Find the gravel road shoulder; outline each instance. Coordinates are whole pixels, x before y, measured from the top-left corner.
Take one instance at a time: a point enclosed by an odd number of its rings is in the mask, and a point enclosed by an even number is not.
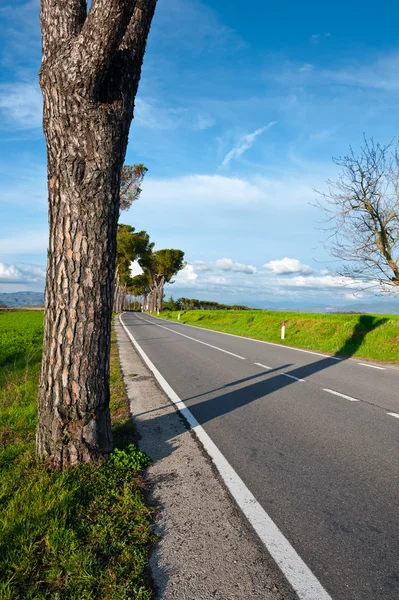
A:
[[[154,462],[148,473],[152,501],[159,509],[156,528],[162,539],[152,553],[150,564],[157,597],[163,600],[296,600],[296,596],[286,583],[275,564],[227,492],[222,481],[196,437],[188,428],[186,422],[157,384],[152,374],[141,360],[120,324],[115,322],[121,363],[132,413],[140,439],[138,447],[150,455]]]

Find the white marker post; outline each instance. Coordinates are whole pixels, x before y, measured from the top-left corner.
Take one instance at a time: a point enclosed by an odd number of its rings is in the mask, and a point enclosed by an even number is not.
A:
[[[284,340],[285,338],[285,323],[283,320],[281,330],[281,339]]]
[[[178,314],[178,321],[180,321],[180,311]]]
[[[158,317],[160,313],[159,309],[158,308],[157,313]]]

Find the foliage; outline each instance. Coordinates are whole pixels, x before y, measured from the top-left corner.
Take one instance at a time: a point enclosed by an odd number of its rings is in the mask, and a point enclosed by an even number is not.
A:
[[[179,307],[179,302],[174,300],[172,296],[170,296],[170,298],[163,303],[163,310],[170,311],[174,311],[179,310],[180,306]]]
[[[151,290],[150,283],[148,275],[143,273],[132,278],[131,284],[129,288],[132,293],[137,296],[145,296],[149,294]]]
[[[136,164],[132,166],[126,164],[122,167],[120,182],[120,210],[128,210],[131,206],[133,202],[139,199],[142,190],[141,187],[144,177],[148,170],[143,164]]]
[[[192,299],[182,297],[176,300],[176,310],[217,310],[249,310],[248,306],[240,305],[230,305],[220,304],[216,302],[204,300]]]
[[[132,281],[130,273],[130,267],[132,262],[139,258],[143,259],[151,253],[154,244],[150,242],[150,237],[146,231],[142,231],[136,232],[133,226],[122,224],[118,224],[117,241],[116,263],[121,285],[130,286]]]
[[[154,539],[151,529],[151,510],[143,504],[142,470],[151,460],[133,446],[134,427],[129,415],[128,403],[119,364],[115,338],[111,348],[111,411],[116,448],[108,460],[99,466],[82,464],[76,469],[55,473],[35,461],[34,443],[37,414],[37,387],[40,365],[43,312],[0,313],[0,354],[2,361],[0,368],[0,596],[3,600],[42,599],[76,600],[105,598],[109,600],[131,599],[148,600],[152,597],[146,575],[149,547]],[[26,339],[25,355],[22,342]]]
[[[186,264],[184,260],[184,252],[177,249],[162,249],[148,254],[139,260],[139,261],[149,285],[151,297],[150,300],[150,312],[157,309],[162,310],[162,306],[164,293],[164,285],[167,283],[173,283],[172,279],[180,270],[184,268]]]
[[[328,181],[329,191],[321,194],[317,206],[325,211],[329,225],[327,230],[329,235],[326,245],[332,256],[343,262],[343,266],[337,270],[338,274],[350,277],[375,287],[383,286],[385,290],[390,287],[399,285],[399,149],[397,145],[392,151],[392,144],[384,146],[366,139],[358,157],[351,148],[349,155],[333,160],[343,170],[338,180],[334,182]]]
[[[151,464],[151,460],[147,454],[138,450],[133,444],[129,444],[124,450],[115,449],[108,460],[109,466],[113,468],[127,468],[138,471],[144,469]]]
[[[357,356],[362,358],[393,362],[399,364],[398,350],[399,344],[399,315],[320,314],[251,310],[245,311],[195,310],[182,312],[180,322],[246,337],[323,352],[345,356]],[[178,312],[161,313],[161,317],[170,320],[177,320]],[[285,341],[281,340],[281,322],[285,321],[286,329]]]

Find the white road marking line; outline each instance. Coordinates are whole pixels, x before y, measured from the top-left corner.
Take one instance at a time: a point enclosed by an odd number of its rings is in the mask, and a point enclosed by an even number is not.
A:
[[[332,600],[331,597],[275,524],[250,491],[205,431],[148,357],[122,321],[121,314],[119,319],[125,331],[135,347],[169,398],[177,407],[188,422],[214,463],[230,492],[259,537],[297,594],[300,600]]]
[[[329,355],[290,346],[283,344],[275,343],[262,340],[258,340],[254,338],[243,336],[238,335],[198,326],[192,325],[187,324],[176,321],[171,321],[175,324],[181,326],[185,326],[194,328],[198,330],[202,330],[209,331],[213,333],[235,337],[240,339],[279,347],[280,348],[285,348],[296,351],[311,354],[325,358],[337,361],[342,361],[345,359],[338,357]],[[156,319],[155,315],[149,315],[155,319]],[[165,320],[163,319],[159,317],[160,320]]]
[[[272,369],[272,368],[263,364],[259,363],[253,363],[256,365],[266,369]]]
[[[151,325],[154,325],[186,338],[196,342],[212,348],[217,350],[235,357],[242,360],[246,360],[246,358],[228,351],[218,347],[194,338],[178,332],[173,329],[160,325],[139,317],[136,318]]]
[[[392,412],[388,412],[387,414],[394,417],[399,419],[399,414]]]
[[[386,370],[386,368],[370,364],[364,363],[358,363],[359,365],[376,369],[382,370]]]
[[[295,380],[298,381],[305,382],[306,380],[298,378],[294,376],[287,373],[282,373],[280,374]]]
[[[323,390],[334,395],[338,396],[353,402],[358,402],[361,401],[352,397],[338,392],[327,388],[323,388]]]

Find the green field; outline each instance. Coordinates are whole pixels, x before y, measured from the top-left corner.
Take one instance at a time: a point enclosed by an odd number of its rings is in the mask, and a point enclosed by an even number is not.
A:
[[[246,337],[343,356],[354,356],[366,359],[399,363],[399,315],[324,314],[262,311],[212,311],[195,310],[181,312],[180,322]],[[161,313],[160,317],[169,320],[177,321],[178,311]],[[281,322],[285,322],[286,328],[285,341],[281,340]]]
[[[130,418],[127,399],[119,364],[117,346],[113,339],[111,362],[111,409],[115,449],[110,459],[98,467],[85,465],[63,473],[54,473],[35,463],[34,450],[37,386],[40,367],[43,326],[43,312],[0,312],[0,599],[5,600],[55,599],[60,600],[122,600],[126,599],[149,600],[152,594],[147,575],[149,547],[155,540],[151,530],[152,510],[144,504],[142,469],[150,460],[131,445],[135,432]]]

